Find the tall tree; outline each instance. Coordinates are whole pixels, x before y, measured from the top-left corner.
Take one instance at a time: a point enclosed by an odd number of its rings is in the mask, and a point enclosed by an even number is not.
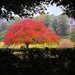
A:
[[[55,32],[56,32],[56,31],[58,24],[58,20],[56,19],[55,18],[52,22],[52,26]]]
[[[52,24],[52,20],[49,15],[46,15],[46,16],[43,21],[47,27],[51,26]]]
[[[5,35],[5,39],[2,41],[7,45],[17,44],[15,45],[24,43],[26,45],[26,49],[28,49],[29,44],[32,43],[43,43],[47,42],[48,43],[53,41],[57,42],[59,40],[59,36],[57,35],[55,34],[57,33],[51,32],[51,29],[45,26],[43,22],[39,21],[36,21],[32,19],[24,19],[14,24],[10,29]]]
[[[67,34],[67,20],[68,20],[66,15],[60,15],[58,19],[58,26],[56,30],[57,34],[61,36],[63,36]]]
[[[0,34],[0,42],[4,39],[4,35],[3,34],[7,31],[1,31]]]
[[[75,42],[75,28],[73,28],[70,33],[70,40],[74,42]]]
[[[4,21],[0,23],[0,32],[6,30],[8,26],[8,23],[5,21]]]

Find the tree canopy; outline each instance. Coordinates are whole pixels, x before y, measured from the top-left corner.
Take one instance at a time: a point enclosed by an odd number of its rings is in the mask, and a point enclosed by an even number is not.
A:
[[[0,13],[0,17],[2,17],[9,18],[7,17],[11,16],[12,11],[11,13],[12,10],[15,14],[18,14],[21,18],[23,16],[28,17],[30,14],[30,16],[34,14],[32,13],[38,13],[36,12],[43,13],[44,13],[43,9],[44,11],[46,9],[44,5],[43,7],[43,4],[47,4],[46,5],[55,3],[57,6],[63,6],[64,7],[63,11],[64,9],[64,13],[68,14],[67,15],[75,18],[75,12],[74,14],[75,10],[75,1],[73,0],[26,0],[28,1],[22,0],[8,0],[10,1],[6,0],[0,0],[0,10],[1,8]],[[4,10],[5,9],[7,10]]]

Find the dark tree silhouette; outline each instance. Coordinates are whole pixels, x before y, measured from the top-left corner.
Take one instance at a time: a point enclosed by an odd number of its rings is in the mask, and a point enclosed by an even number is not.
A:
[[[3,17],[8,18],[10,13],[11,16],[11,11],[12,11],[16,14],[17,14],[22,17],[23,16],[28,17],[28,16],[32,17],[30,16],[34,14],[32,13],[37,13],[37,12],[41,13],[45,11],[42,11],[46,9],[45,8],[42,4],[43,3],[48,5],[49,4],[53,4],[54,3],[58,6],[62,6],[60,5],[64,6],[64,12],[68,15],[75,18],[75,13],[74,15],[75,8],[75,4],[74,0],[26,0],[28,1],[22,0],[8,0],[10,1],[6,0],[0,0],[0,8],[1,10],[2,8],[2,7],[6,9],[7,11],[2,10],[4,11],[3,12],[0,10],[0,17]]]

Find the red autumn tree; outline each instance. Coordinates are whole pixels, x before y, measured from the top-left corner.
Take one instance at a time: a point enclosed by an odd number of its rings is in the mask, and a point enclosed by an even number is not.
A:
[[[51,32],[51,29],[45,26],[43,22],[39,21],[36,21],[32,19],[24,19],[14,24],[5,35],[5,39],[2,41],[7,45],[18,44],[22,44],[22,43],[26,44],[26,48],[28,48],[29,44],[32,43],[42,43],[55,41],[56,43],[59,39],[59,36],[57,35],[55,34],[57,33]]]

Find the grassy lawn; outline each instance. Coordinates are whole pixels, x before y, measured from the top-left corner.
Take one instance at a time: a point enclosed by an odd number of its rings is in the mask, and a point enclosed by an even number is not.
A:
[[[49,44],[46,43],[42,44],[31,44],[30,43],[29,48],[46,48],[44,47],[53,48],[57,48],[58,47],[57,43],[51,43]],[[13,46],[15,45],[10,46],[10,48],[15,48],[16,49],[21,47],[22,46],[26,46],[22,44],[20,45]],[[0,42],[0,48],[6,48],[6,47],[3,42]]]
[[[42,44],[29,44],[29,48],[46,48],[44,47],[53,48],[58,48],[58,44],[56,43],[51,43],[47,44],[49,43],[46,43]],[[26,46],[23,44],[19,44],[21,45],[15,45],[17,46],[13,45],[9,47],[11,48],[18,49],[22,46]],[[71,40],[69,39],[60,39],[58,43],[60,44],[60,43],[64,41],[66,42]],[[0,48],[6,48],[6,47],[3,42],[0,42]],[[75,46],[75,42],[71,42],[74,44]],[[67,41],[65,41],[65,40],[66,40]]]
[[[29,48],[46,48],[44,47],[53,48],[57,48],[59,46],[55,43],[49,43],[51,44],[44,43],[46,44],[33,44],[35,45],[30,44]]]

